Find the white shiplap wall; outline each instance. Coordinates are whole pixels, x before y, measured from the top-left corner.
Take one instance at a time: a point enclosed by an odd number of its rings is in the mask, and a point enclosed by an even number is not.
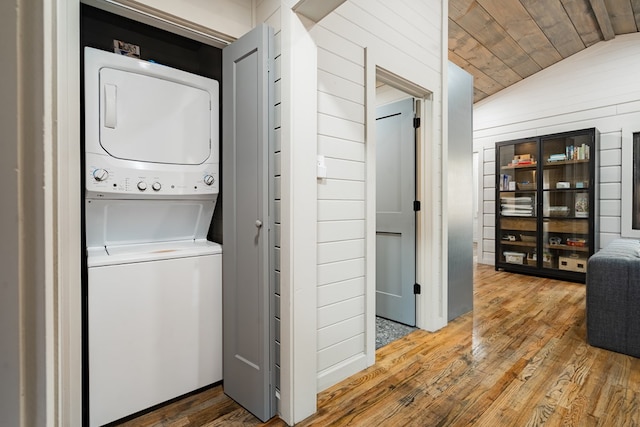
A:
[[[600,145],[600,247],[605,247],[611,240],[621,236],[621,224],[622,198],[626,197],[622,156],[622,151],[632,140],[632,133],[640,131],[640,82],[636,71],[640,66],[640,33],[634,33],[596,44],[474,105],[474,147],[483,155],[483,191],[479,194],[483,225],[483,240],[480,246],[479,262],[493,264],[495,252],[494,228],[495,222],[495,142],[524,137],[595,127],[601,132]]]
[[[320,382],[324,372],[352,357],[363,354],[365,342],[365,107],[365,93],[364,48],[341,37],[320,24],[311,31],[318,48],[318,153],[324,155],[328,173],[326,179],[318,180],[318,279],[317,283],[318,313],[318,368]]]
[[[441,89],[442,4],[438,1],[401,0],[392,5],[380,0],[349,0],[309,30],[318,47],[318,154],[325,156],[327,179],[318,179],[318,242],[317,319],[318,323],[317,346],[318,389],[322,390],[366,367],[367,278],[366,273],[366,141],[366,73],[365,48],[389,69],[438,94]],[[438,137],[434,143],[441,144]]]

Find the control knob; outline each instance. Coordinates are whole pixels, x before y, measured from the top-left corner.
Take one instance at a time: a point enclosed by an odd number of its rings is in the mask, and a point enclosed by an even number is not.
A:
[[[137,188],[141,191],[145,191],[147,189],[147,185],[146,182],[142,181],[140,181],[139,183],[138,181]]]
[[[159,191],[162,187],[160,183],[156,181],[152,185],[152,189],[155,191]]]
[[[102,168],[98,168],[100,169],[95,169],[92,174],[94,179],[99,182],[105,181],[109,176],[109,175],[108,171]]]
[[[204,183],[209,186],[213,184],[215,182],[215,178],[211,175],[205,175],[204,179]]]

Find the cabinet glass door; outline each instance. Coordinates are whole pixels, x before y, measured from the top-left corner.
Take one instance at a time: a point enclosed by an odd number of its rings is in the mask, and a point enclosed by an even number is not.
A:
[[[499,234],[497,238],[497,253],[499,262],[520,266],[525,269],[538,267],[537,244],[537,175],[536,177],[538,145],[536,140],[524,140],[516,143],[499,145],[497,155],[499,173],[497,177],[498,195],[496,210]]]
[[[586,272],[587,260],[591,243],[588,238],[589,234],[590,197],[589,193],[592,180],[590,174],[590,159],[592,155],[592,134],[576,134],[566,137],[554,137],[542,140],[542,179],[543,193],[542,214],[543,218],[542,267],[581,273]]]

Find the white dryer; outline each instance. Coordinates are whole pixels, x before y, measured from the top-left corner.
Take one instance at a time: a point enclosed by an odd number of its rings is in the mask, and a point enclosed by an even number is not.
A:
[[[88,279],[87,287],[88,393],[90,426],[103,425],[218,381],[222,379],[221,245],[205,240],[218,194],[218,85],[216,81],[160,65],[85,47],[85,209]]]

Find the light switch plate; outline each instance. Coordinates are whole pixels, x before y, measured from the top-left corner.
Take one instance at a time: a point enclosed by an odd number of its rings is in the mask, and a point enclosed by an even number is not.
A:
[[[327,168],[325,162],[325,157],[322,155],[318,155],[317,158],[317,178],[326,178],[327,176]]]

